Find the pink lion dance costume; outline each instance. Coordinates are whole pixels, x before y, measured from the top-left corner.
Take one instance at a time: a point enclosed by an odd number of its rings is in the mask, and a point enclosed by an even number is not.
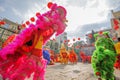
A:
[[[0,74],[2,75],[3,79],[3,80],[7,79],[12,80],[24,80],[27,78],[29,78],[33,73],[33,80],[44,80],[44,77],[46,65],[47,61],[43,59],[42,54],[42,46],[56,31],[56,36],[60,34],[65,31],[66,26],[65,21],[66,23],[66,10],[61,6],[57,6],[57,4],[50,3],[48,4],[52,4],[49,6],[50,10],[50,11],[41,15],[37,16],[37,20],[36,20],[35,24],[31,24],[30,23],[29,28],[24,29],[19,35],[17,35],[15,39],[9,44],[3,48],[0,52]]]

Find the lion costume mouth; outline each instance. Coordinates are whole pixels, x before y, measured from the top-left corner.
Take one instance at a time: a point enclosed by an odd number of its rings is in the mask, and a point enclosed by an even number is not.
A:
[[[32,46],[33,42],[32,40],[28,40],[30,41],[26,42],[27,47],[28,46]]]

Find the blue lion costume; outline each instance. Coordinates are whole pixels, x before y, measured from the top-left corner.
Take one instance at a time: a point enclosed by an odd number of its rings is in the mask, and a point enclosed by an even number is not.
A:
[[[51,63],[50,62],[50,54],[48,50],[43,50],[43,58],[47,60],[47,64]]]

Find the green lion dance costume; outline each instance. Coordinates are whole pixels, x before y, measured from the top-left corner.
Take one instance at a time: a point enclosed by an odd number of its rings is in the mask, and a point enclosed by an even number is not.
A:
[[[110,38],[108,34],[108,32],[104,32],[101,34],[95,34],[94,36],[96,40],[95,45],[96,49],[93,54],[92,57],[92,65],[94,72],[95,76],[99,77],[98,78],[98,80],[115,80],[114,73],[113,75],[114,69],[114,64],[116,59],[115,56],[116,58],[116,53],[115,51],[113,42]]]

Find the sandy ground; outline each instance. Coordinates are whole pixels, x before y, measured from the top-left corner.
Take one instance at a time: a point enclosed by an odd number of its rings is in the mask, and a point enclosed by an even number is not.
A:
[[[45,75],[46,80],[97,80],[97,78],[93,75],[93,71],[91,65],[92,64],[89,64],[85,63],[87,64],[80,63],[73,65],[67,64],[69,65],[62,65],[58,63],[54,65],[50,65],[47,67],[46,76]],[[120,80],[120,70],[115,70],[115,75],[117,78],[117,80]]]
[[[54,64],[56,65],[48,65],[46,71],[45,80],[97,80],[97,78],[93,75],[93,71],[91,65],[92,64],[84,63],[86,64],[80,63],[78,63],[74,65],[70,64],[66,65],[62,65],[59,63]],[[115,76],[118,78],[115,80],[120,80],[120,70],[116,70],[115,68]],[[29,79],[25,79],[28,80],[33,80],[32,77]],[[1,78],[0,80],[2,80]]]

